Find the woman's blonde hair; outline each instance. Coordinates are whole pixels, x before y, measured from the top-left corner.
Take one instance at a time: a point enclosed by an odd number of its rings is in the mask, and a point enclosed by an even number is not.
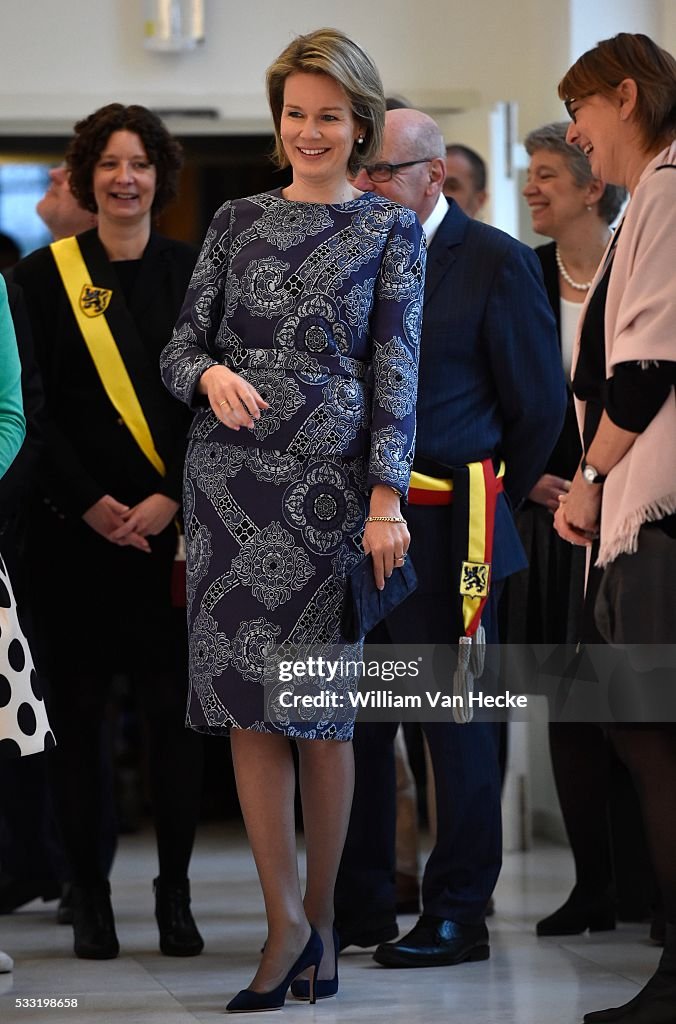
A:
[[[267,95],[274,123],[275,139],[274,157],[280,169],[289,165],[283,146],[280,129],[286,79],[297,72],[327,75],[340,85],[348,98],[354,119],[363,130],[364,142],[353,146],[348,163],[348,174],[354,177],[362,165],[371,162],[379,156],[382,145],[385,116],[385,98],[379,72],[367,53],[338,29],[324,28],[294,39],[266,71]]]

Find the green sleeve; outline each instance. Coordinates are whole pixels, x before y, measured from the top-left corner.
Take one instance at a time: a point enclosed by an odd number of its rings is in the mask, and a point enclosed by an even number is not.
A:
[[[13,324],[9,308],[5,283],[0,275],[0,477],[4,474],[20,449],[25,435],[25,422],[23,411],[21,392],[21,368],[17,348]]]

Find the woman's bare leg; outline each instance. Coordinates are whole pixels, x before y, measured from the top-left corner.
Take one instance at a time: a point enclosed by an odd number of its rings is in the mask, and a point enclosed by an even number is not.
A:
[[[351,742],[312,740],[299,740],[300,786],[302,800],[307,858],[307,881],[304,903],[306,917],[319,932],[326,949],[318,976],[321,980],[333,978],[335,959],[332,930],[334,917],[334,888],[349,821],[354,784],[354,760]]]
[[[231,730],[232,753],[239,800],[263,892],[268,924],[268,936],[262,958],[253,980],[248,987],[258,992],[270,991],[280,983],[309,938],[310,930],[303,906],[298,873],[294,815],[295,771],[290,744],[286,737],[247,730]]]

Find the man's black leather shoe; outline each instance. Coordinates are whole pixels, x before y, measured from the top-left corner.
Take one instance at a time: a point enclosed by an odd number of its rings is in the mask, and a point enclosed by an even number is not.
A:
[[[424,914],[408,934],[395,943],[381,944],[373,955],[376,962],[387,967],[426,967],[455,965],[463,962],[486,960],[490,956],[488,931],[485,924],[467,925]]]
[[[340,951],[351,945],[366,948],[390,941],[398,936],[399,931],[394,915],[386,914],[357,920],[350,923],[336,921],[336,930],[339,937],[339,947]]]

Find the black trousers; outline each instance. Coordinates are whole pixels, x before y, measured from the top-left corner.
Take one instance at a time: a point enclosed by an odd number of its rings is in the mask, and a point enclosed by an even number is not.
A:
[[[422,888],[423,912],[465,924],[480,923],[500,872],[502,853],[498,724],[489,721],[461,725],[447,721],[423,723],[433,765],[437,812],[437,839],[424,870]],[[381,914],[395,915],[395,851],[396,791],[393,741],[398,723],[356,723],[354,742],[356,769],[355,792],[349,828],[336,886],[336,920],[344,925]],[[413,645],[458,642],[457,612],[451,595],[449,535],[445,515],[412,506],[406,513],[412,538],[410,553],[419,578],[419,588],[387,619],[387,629],[393,642]],[[493,585],[482,619],[489,643],[497,646],[497,606],[501,588],[499,583]]]
[[[172,526],[151,541],[152,554],[109,544],[80,522],[56,521],[53,516],[48,525],[51,560],[45,560],[44,544],[37,541],[32,553],[38,564],[31,575],[42,580],[35,599],[36,621],[51,683],[50,715],[57,744],[53,757],[54,782],[59,823],[74,883],[91,884],[102,879],[101,846],[107,755],[106,710],[114,673],[123,672],[129,679],[144,721],[153,814],[157,834],[160,874],[169,881],[186,878],[198,818],[202,779],[203,738],[184,727],[187,692],[187,632],[181,615],[170,606],[170,575],[177,534]]]

